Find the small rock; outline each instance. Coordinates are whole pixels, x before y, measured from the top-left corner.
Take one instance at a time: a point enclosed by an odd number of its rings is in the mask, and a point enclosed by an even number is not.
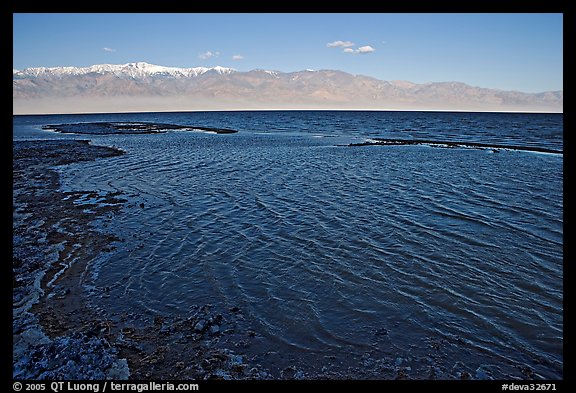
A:
[[[397,370],[397,374],[395,379],[398,380],[402,380],[409,379],[409,375],[406,373],[405,369],[401,368],[402,369]]]
[[[212,325],[209,330],[210,334],[212,335],[216,335],[220,334],[220,327],[217,325]]]
[[[524,377],[528,379],[532,379],[534,378],[534,374],[533,370],[529,367],[527,366],[523,366],[525,367],[521,367],[521,372],[524,376]]]
[[[296,371],[295,367],[293,366],[289,366],[282,370],[280,374],[282,378],[288,379],[293,377]]]
[[[430,344],[431,348],[435,349],[436,350],[440,350],[441,346],[439,342],[431,342]]]
[[[260,371],[256,368],[254,367],[252,368],[248,371],[248,373],[249,375],[254,378],[258,376],[259,372]]]
[[[205,321],[201,319],[196,323],[194,327],[194,331],[200,333],[204,332],[206,329],[206,321]]]
[[[229,310],[234,313],[236,313],[240,312],[240,309],[237,307],[231,307]]]
[[[180,370],[184,369],[185,367],[185,366],[184,362],[177,362],[176,364],[176,368]]]
[[[388,334],[388,330],[385,328],[381,328],[377,330],[375,334],[377,336],[383,336]]]
[[[243,364],[243,359],[242,355],[234,355],[229,358],[229,362],[231,366],[235,366]]]
[[[145,206],[144,203],[140,203],[139,205],[141,209],[142,207],[142,210]]]
[[[247,332],[249,337],[254,337],[256,336],[256,332],[255,332],[251,330],[250,330]]]
[[[123,334],[127,335],[131,335],[135,333],[135,329],[132,327],[125,327],[121,330]]]

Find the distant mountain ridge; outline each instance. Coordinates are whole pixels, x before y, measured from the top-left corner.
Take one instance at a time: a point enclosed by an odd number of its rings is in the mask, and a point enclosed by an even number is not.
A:
[[[95,65],[88,67],[56,67],[48,68],[44,67],[28,68],[22,71],[13,70],[13,77],[19,79],[44,77],[42,78],[56,77],[75,76],[91,74],[112,74],[121,77],[142,78],[158,76],[169,76],[177,78],[188,78],[197,76],[209,72],[214,72],[220,74],[228,74],[237,70],[236,69],[217,66],[212,68],[202,67],[186,68],[170,67],[154,65],[144,62],[137,62],[120,65],[106,64]]]
[[[14,114],[98,112],[216,110],[261,109],[340,109],[518,111],[563,112],[563,91],[527,93],[475,87],[459,82],[440,82],[419,84],[408,81],[385,81],[335,70],[308,70],[288,73],[268,70],[255,70],[244,72],[225,67],[203,67],[183,68],[154,65],[142,62],[118,65],[104,64],[87,67],[42,67],[13,70],[13,92]]]

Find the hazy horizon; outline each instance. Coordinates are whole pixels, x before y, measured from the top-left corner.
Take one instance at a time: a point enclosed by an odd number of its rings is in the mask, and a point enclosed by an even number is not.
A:
[[[502,110],[478,109],[474,110],[462,109],[445,109],[423,108],[368,108],[370,107],[347,108],[290,107],[281,108],[277,107],[264,108],[244,107],[233,108],[227,107],[226,109],[220,108],[190,109],[165,109],[159,108],[153,109],[145,107],[129,110],[114,111],[106,109],[114,106],[114,104],[110,104],[99,110],[97,105],[93,106],[85,105],[79,108],[72,108],[65,112],[60,112],[50,109],[33,113],[25,110],[13,110],[13,116],[27,116],[93,114],[152,113],[159,113],[212,112],[244,112],[287,111],[339,111],[360,112],[364,111],[369,112],[442,112],[483,113],[524,113],[563,114],[563,111],[523,110]],[[91,106],[91,110],[84,109]],[[34,102],[31,104],[38,104],[38,102]]]

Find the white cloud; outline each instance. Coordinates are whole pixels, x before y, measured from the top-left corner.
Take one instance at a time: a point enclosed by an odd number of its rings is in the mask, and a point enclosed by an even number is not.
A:
[[[243,60],[244,58],[244,56],[240,55],[233,55],[232,58],[232,60],[237,60],[235,61]]]
[[[368,45],[367,46],[363,46],[358,48],[356,51],[356,53],[362,54],[366,54],[374,52],[375,50],[374,48]]]
[[[104,51],[109,52],[116,52],[116,50],[112,48],[106,47],[102,48]]]
[[[345,48],[350,47],[355,45],[353,42],[349,41],[343,41],[337,40],[339,41],[334,41],[326,44],[327,47],[341,47]]]
[[[217,57],[221,54],[218,52],[214,52],[208,51],[204,53],[201,53],[199,56],[200,59],[208,59],[213,57]]]
[[[376,49],[369,45],[359,47],[356,49],[352,48],[356,44],[350,41],[343,41],[340,40],[327,43],[326,47],[338,47],[343,48],[343,53],[356,54],[368,54],[374,52]]]
[[[368,54],[374,52],[376,49],[368,45],[367,46],[363,46],[358,48],[358,49],[349,48],[345,48],[343,51],[344,53],[357,54]]]

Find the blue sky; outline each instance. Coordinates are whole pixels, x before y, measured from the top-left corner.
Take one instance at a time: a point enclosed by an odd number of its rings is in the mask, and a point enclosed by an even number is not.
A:
[[[532,92],[563,90],[563,14],[162,14],[13,14],[13,68],[69,66],[86,66],[105,63],[118,64],[140,61],[166,66],[185,67],[222,65],[244,71],[258,68],[288,72],[309,69],[335,69],[385,80],[407,80],[418,83],[449,81],[459,81],[475,86]]]

